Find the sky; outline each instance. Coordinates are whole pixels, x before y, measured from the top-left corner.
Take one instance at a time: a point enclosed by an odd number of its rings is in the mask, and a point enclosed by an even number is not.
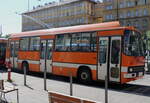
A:
[[[16,14],[15,12],[20,13],[22,13],[28,10],[28,0],[1,0],[0,5],[0,27],[2,27],[2,31],[3,35],[14,33],[22,32],[21,31],[21,15]],[[32,6],[43,5],[44,5],[44,4],[49,2],[54,1],[58,2],[60,0],[29,0],[30,6],[30,10],[34,7]]]

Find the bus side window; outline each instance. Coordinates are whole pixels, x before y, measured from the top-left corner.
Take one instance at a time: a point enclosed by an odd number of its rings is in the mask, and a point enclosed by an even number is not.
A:
[[[70,45],[71,39],[71,35],[67,34],[60,34],[62,35],[57,35],[55,45],[55,51],[70,51]]]
[[[99,49],[99,53],[100,51],[99,56],[99,62],[102,63],[106,63],[107,52],[107,48],[108,44],[107,40],[101,40],[99,46],[100,46]]]
[[[33,51],[38,51],[40,48],[40,37],[31,37],[30,42],[30,50]]]
[[[112,40],[112,44],[111,53],[111,63],[114,64],[118,64],[119,63],[119,59],[120,49],[120,40]]]

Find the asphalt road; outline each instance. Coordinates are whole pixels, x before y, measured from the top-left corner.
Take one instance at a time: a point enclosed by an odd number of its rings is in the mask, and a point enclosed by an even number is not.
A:
[[[113,84],[109,85],[109,92],[108,90],[109,96],[108,94],[109,99],[109,103],[150,103],[150,75],[145,75],[144,78],[140,79],[141,80],[134,81],[122,86],[115,84]],[[19,89],[19,93],[20,103],[49,103],[47,91],[44,91],[44,83],[43,76],[35,73],[33,73],[29,75],[27,75],[27,86],[24,86],[24,78],[23,74],[19,73],[14,73],[14,72],[10,75],[12,75],[13,85],[17,86]],[[97,82],[93,82],[90,84],[88,84],[84,85],[76,81],[78,80],[74,79],[73,88],[73,95],[78,97],[90,99],[95,101],[99,101],[103,103],[105,103],[105,90],[104,83]],[[52,76],[48,75],[47,84],[47,90],[52,91],[54,91],[70,95],[69,89],[70,85],[69,84],[69,78],[62,77],[56,76]],[[11,93],[6,95],[7,100],[12,102],[15,103],[16,103],[16,92]],[[2,71],[1,70],[0,75],[5,81],[7,80],[7,73]],[[10,85],[6,82],[4,83]]]

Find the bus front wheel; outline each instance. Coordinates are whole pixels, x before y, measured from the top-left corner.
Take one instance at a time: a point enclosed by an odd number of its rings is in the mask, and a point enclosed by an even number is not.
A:
[[[78,80],[83,83],[87,83],[91,82],[92,78],[91,80],[91,71],[88,69],[87,69],[83,68],[85,69],[80,69],[78,73]]]

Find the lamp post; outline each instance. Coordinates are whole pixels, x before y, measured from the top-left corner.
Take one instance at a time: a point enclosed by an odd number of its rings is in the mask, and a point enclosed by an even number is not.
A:
[[[30,0],[28,0],[28,12],[30,9]]]
[[[117,11],[117,19],[116,19],[118,22],[119,18],[119,0],[117,0],[117,9],[116,7]]]
[[[28,0],[28,11],[30,11],[30,0]],[[38,0],[36,1],[40,1],[42,0]]]

